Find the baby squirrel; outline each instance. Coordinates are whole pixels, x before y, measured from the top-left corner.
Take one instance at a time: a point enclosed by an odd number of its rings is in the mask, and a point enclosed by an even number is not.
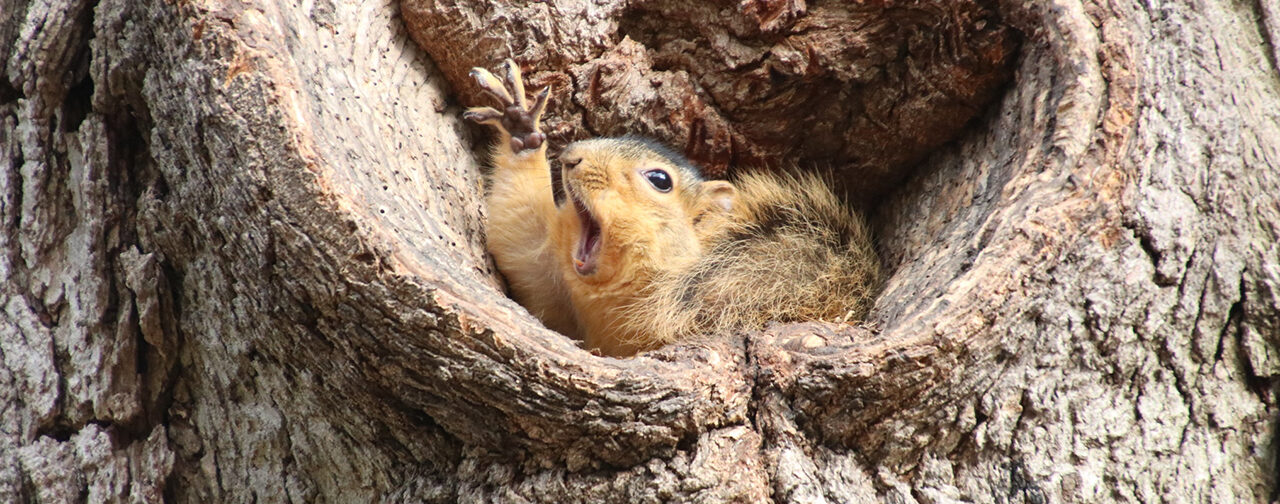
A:
[[[573,143],[560,154],[558,172],[553,174],[546,155],[546,136],[538,128],[550,91],[545,87],[529,105],[518,66],[509,60],[505,63],[508,88],[485,68],[473,68],[471,75],[503,108],[476,107],[466,110],[463,118],[496,127],[500,135],[492,150],[493,171],[488,178],[488,247],[509,284],[513,297],[553,330],[584,340],[587,347],[609,356],[627,356],[694,336],[729,330],[762,328],[765,322],[862,318],[880,281],[880,264],[862,218],[813,175],[741,174],[734,181],[706,180],[686,158],[654,142],[632,137],[592,139]]]

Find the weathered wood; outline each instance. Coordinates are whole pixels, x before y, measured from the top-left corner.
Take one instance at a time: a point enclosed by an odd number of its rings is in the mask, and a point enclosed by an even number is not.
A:
[[[565,89],[611,63],[628,75],[662,75],[656,109],[628,101],[652,95],[628,76],[599,97],[562,102],[560,140],[625,127],[707,140],[704,160],[798,159],[813,146],[804,133],[779,137],[758,156],[721,139],[806,127],[813,101],[785,101],[786,84],[758,88],[773,97],[758,109],[720,99],[763,77],[691,45],[689,62],[675,61],[688,40],[716,40],[762,58],[789,80],[801,74],[782,51],[760,57],[762,44],[854,31],[814,28],[838,9],[825,3],[750,2],[676,12],[676,3],[636,2],[625,8],[562,2],[513,7],[434,4],[455,15],[435,33],[456,49],[431,60],[411,42],[395,2],[279,4],[252,0],[193,4],[128,0],[0,2],[0,180],[0,275],[4,276],[0,345],[0,501],[540,501],[1047,501],[1268,500],[1275,492],[1276,375],[1280,370],[1280,85],[1275,66],[1274,7],[1203,2],[1116,6],[1076,2],[956,4],[955,19],[992,39],[945,33],[926,40],[971,40],[995,53],[933,62],[891,60],[899,73],[865,85],[863,94],[947,82],[938,98],[994,92],[946,71],[992,71],[1013,32],[969,21],[1008,22],[1023,37],[1009,88],[965,129],[943,117],[928,127],[957,138],[919,163],[861,165],[863,152],[836,141],[818,156],[891,188],[871,216],[892,274],[866,328],[815,322],[720,338],[624,360],[594,357],[543,327],[503,295],[483,250],[482,189],[469,131],[458,123],[453,71],[515,55]],[[914,18],[886,41],[930,36],[931,18]],[[843,57],[904,55],[853,40]],[[926,147],[889,134],[876,140],[917,158]],[[699,116],[724,121],[716,134],[683,136]],[[846,76],[819,72],[813,90],[842,88]],[[689,99],[694,115],[664,116],[675,99]],[[894,108],[889,126],[925,118]],[[819,58],[823,71],[866,69]]]
[[[550,85],[559,99],[551,104],[544,122],[555,146],[581,138],[641,133],[670,143],[716,175],[728,168],[810,166],[817,164],[837,168],[851,180],[850,188],[865,199],[875,198],[898,182],[931,150],[956,137],[961,127],[987,105],[1007,79],[1017,39],[990,4],[973,1],[845,4],[838,2],[769,1],[721,2],[650,1],[603,3],[573,0],[518,5],[424,0],[404,0],[401,7],[411,33],[468,103],[483,103],[479,89],[464,78],[470,69],[511,57],[529,68],[528,80],[535,85]]]

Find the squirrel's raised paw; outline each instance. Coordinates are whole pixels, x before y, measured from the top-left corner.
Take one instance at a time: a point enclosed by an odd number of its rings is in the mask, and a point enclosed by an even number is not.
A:
[[[483,91],[497,99],[501,110],[489,107],[471,107],[463,115],[464,119],[484,124],[492,124],[507,133],[510,137],[509,146],[515,154],[526,150],[538,149],[545,143],[546,135],[538,129],[540,118],[545,109],[550,88],[543,88],[537,95],[532,106],[528,106],[521,74],[518,65],[509,59],[504,62],[509,90],[500,79],[484,68],[473,68],[470,75]]]

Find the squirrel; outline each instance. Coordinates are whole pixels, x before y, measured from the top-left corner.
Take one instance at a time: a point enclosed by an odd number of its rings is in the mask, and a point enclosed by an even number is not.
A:
[[[635,137],[589,139],[570,144],[559,154],[559,168],[553,171],[547,158],[547,137],[539,128],[550,90],[544,87],[529,104],[519,67],[509,59],[505,63],[507,85],[484,68],[474,68],[470,74],[482,90],[498,100],[502,109],[472,106],[463,115],[464,119],[497,127],[498,136],[491,151],[492,172],[487,176],[488,246],[515,299],[551,329],[584,341],[589,350],[620,358],[703,334],[762,328],[768,321],[847,320],[864,316],[881,281],[881,267],[862,216],[834,194],[827,183],[812,174],[739,173],[732,181],[705,179],[688,159],[653,141]]]

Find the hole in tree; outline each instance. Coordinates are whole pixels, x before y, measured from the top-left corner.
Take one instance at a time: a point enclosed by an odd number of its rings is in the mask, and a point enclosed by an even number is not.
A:
[[[73,132],[77,130],[92,109],[92,98],[94,90],[93,80],[86,76],[82,79],[69,90],[64,102],[62,110],[62,131],[67,132]]]
[[[16,101],[21,95],[19,92],[8,79],[6,75],[0,75],[0,104],[8,104]]]
[[[643,4],[621,18],[615,44],[626,37],[641,44],[648,65],[610,61],[608,53],[583,64],[595,69],[573,77],[591,89],[553,98],[573,104],[551,113],[585,114],[586,118],[549,117],[543,124],[590,123],[590,134],[582,128],[567,137],[636,133],[657,138],[696,161],[712,178],[747,170],[800,169],[826,176],[834,192],[871,219],[871,229],[882,228],[880,207],[931,153],[959,137],[989,106],[1009,82],[1020,35],[1004,23],[991,4],[964,1],[951,16],[912,7],[883,10],[871,6],[836,20],[819,3],[800,13],[737,13],[737,30],[699,25],[698,9],[720,9],[662,0]],[[643,109],[657,117],[608,113],[621,105],[609,101],[614,80],[656,90]],[[732,39],[743,58],[730,61],[718,54],[715,40]],[[866,37],[829,43],[824,34],[854,32]],[[488,128],[479,128],[478,151],[488,145]],[[880,248],[881,255],[903,255],[902,250]],[[671,117],[679,117],[684,123],[672,125]],[[564,71],[552,68],[533,68],[537,71]],[[787,52],[796,47],[807,51]]]

